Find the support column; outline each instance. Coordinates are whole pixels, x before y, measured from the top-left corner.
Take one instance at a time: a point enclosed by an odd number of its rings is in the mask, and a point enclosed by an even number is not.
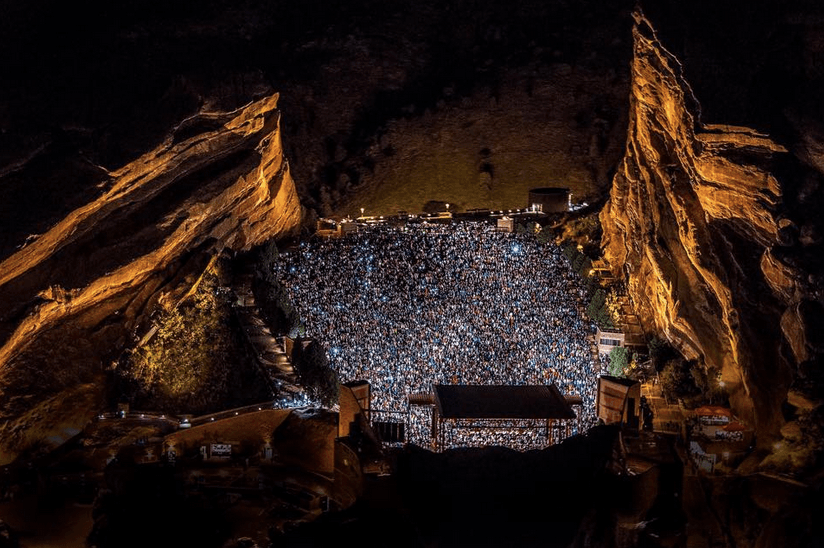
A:
[[[433,406],[432,411],[431,438],[431,443],[433,451],[439,451],[438,445],[439,437],[439,417],[438,410],[437,406]]]

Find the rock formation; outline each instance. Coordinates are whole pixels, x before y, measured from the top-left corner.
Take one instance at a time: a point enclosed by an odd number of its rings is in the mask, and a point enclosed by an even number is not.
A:
[[[600,217],[604,230],[604,252],[616,274],[628,278],[628,290],[641,318],[649,318],[648,330],[663,333],[687,358],[696,360],[697,366],[718,369],[735,411],[759,431],[759,445],[765,446],[775,440],[783,421],[781,408],[793,379],[795,366],[806,358],[797,306],[810,291],[799,271],[783,258],[793,224],[782,203],[782,186],[773,173],[787,150],[764,135],[748,128],[701,124],[699,105],[683,76],[680,62],[664,48],[648,20],[638,11],[635,17],[629,124],[625,155],[614,178],[610,198]]]
[[[301,223],[301,208],[281,143],[277,94],[228,113],[201,113],[182,122],[161,146],[104,177],[99,196],[71,212],[44,234],[29,239],[23,247],[0,262],[0,426],[0,464],[38,443],[56,444],[83,425],[96,410],[105,389],[104,368],[130,341],[130,337],[158,301],[179,294],[187,281],[196,278],[207,256],[225,250],[241,252],[272,238],[291,234]]]

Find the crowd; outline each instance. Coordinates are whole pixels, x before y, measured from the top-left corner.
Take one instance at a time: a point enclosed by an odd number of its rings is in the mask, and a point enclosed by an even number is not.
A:
[[[585,293],[555,244],[539,244],[532,234],[503,233],[486,223],[465,222],[449,224],[411,224],[401,227],[377,225],[341,239],[302,242],[296,250],[280,255],[275,272],[286,288],[305,325],[307,335],[325,343],[329,360],[343,382],[364,379],[372,385],[372,409],[408,412],[407,393],[428,392],[434,384],[556,384],[563,394],[581,395],[584,403],[576,427],[586,428],[594,422],[597,377],[587,336],[595,330],[579,312]],[[410,441],[428,446],[430,422],[415,408],[406,427]],[[470,441],[458,433],[451,437],[454,444],[496,444],[502,432],[488,432],[486,438],[473,429]],[[511,436],[540,445],[545,437],[536,434]]]

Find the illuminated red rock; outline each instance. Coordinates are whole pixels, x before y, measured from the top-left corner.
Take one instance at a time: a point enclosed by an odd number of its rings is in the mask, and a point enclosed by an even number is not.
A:
[[[74,432],[92,416],[104,390],[105,369],[129,341],[130,334],[156,301],[181,293],[203,269],[205,257],[224,250],[243,251],[272,238],[291,234],[301,225],[301,207],[281,144],[277,94],[228,113],[202,113],[183,122],[162,145],[110,174],[100,197],[72,211],[46,232],[0,263],[0,307],[5,337],[0,348],[0,462],[6,462],[35,443],[56,444],[67,437],[54,431]]]
[[[697,100],[683,77],[680,62],[664,48],[646,17],[636,12],[629,123],[625,155],[614,178],[610,198],[601,215],[605,254],[617,275],[628,275],[628,289],[641,316],[653,324],[646,327],[664,334],[687,358],[720,370],[735,412],[760,431],[759,443],[774,441],[782,424],[781,404],[786,399],[795,363],[803,358],[803,342],[796,340],[781,342],[788,333],[797,333],[797,315],[787,308],[803,297],[805,291],[800,274],[774,253],[792,224],[782,217],[782,187],[771,171],[772,163],[786,150],[767,136],[747,128],[702,124]],[[781,352],[782,346],[789,346],[793,352]]]

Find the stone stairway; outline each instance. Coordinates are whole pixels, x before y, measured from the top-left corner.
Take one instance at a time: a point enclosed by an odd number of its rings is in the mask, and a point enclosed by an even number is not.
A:
[[[234,310],[247,339],[256,356],[256,360],[264,375],[273,394],[281,394],[285,392],[292,395],[302,394],[303,390],[297,383],[297,376],[285,348],[285,343],[282,337],[275,337],[263,318],[260,310],[257,306],[252,289],[252,273],[240,275],[232,289],[235,295]]]

